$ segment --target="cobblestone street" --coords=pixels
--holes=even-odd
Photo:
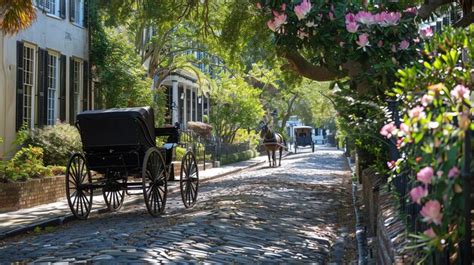
[[[312,262],[324,264],[331,262],[343,264],[353,259],[354,247],[354,231],[350,172],[341,151],[329,148],[320,147],[314,154],[308,151],[282,158],[282,168],[268,168],[268,163],[242,172],[213,180],[200,186],[198,201],[194,208],[185,209],[178,193],[169,194],[166,214],[154,219],[147,213],[143,203],[123,208],[119,213],[108,213],[91,216],[87,221],[75,221],[39,234],[20,236],[0,243],[0,263],[13,262],[113,262],[158,262],[162,261],[185,262],[251,263],[255,261],[263,263]]]

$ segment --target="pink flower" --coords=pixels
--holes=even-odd
[[[412,201],[418,204],[421,204],[421,199],[427,196],[428,194],[428,190],[425,188],[421,186],[419,186],[412,189],[411,188],[410,194]]]
[[[424,108],[420,106],[416,106],[418,107],[415,107],[409,111],[409,117],[414,118],[421,118],[425,117]]]
[[[383,27],[393,26],[398,24],[400,20],[401,16],[401,13],[399,12],[388,12],[384,11],[384,12],[379,13],[374,16],[374,22],[378,24]]]
[[[274,18],[273,20],[269,20],[267,23],[267,25],[270,29],[271,30],[275,32],[277,30],[284,24],[286,24],[287,15],[284,13],[281,14],[274,10],[273,12]]]
[[[394,122],[392,122],[385,125],[381,128],[380,133],[381,135],[387,138],[391,138],[394,133],[397,129]]]
[[[379,48],[383,47],[384,44],[383,40],[380,40],[377,45]]]
[[[424,234],[430,238],[435,238],[437,236],[433,229],[431,228],[430,228],[426,230],[425,229]]]
[[[262,9],[262,6],[260,2],[257,2],[256,7],[258,9]]]
[[[436,200],[430,200],[425,204],[420,212],[421,214],[424,218],[423,220],[429,223],[434,223],[438,225],[440,225],[442,221],[443,216],[441,212],[441,207],[440,203]]]
[[[404,41],[401,41],[399,46],[400,50],[407,50],[409,48],[410,44],[407,40],[402,40]]]
[[[299,20],[300,20],[304,19],[311,9],[311,4],[309,0],[303,0],[299,5],[295,6],[294,11],[298,19]]]
[[[283,3],[281,6],[281,10],[284,11],[286,10],[286,3]]]
[[[387,166],[389,169],[393,169],[396,165],[396,162],[392,160],[393,161],[389,161],[387,162]]]
[[[434,172],[433,168],[429,167],[426,167],[422,169],[417,173],[417,180],[427,185],[431,183],[431,180],[434,174]]]
[[[366,47],[370,46],[369,43],[369,38],[368,40],[369,35],[366,33],[364,33],[360,35],[359,36],[358,42],[357,40],[356,42],[359,46],[361,48],[365,51],[366,51]]]
[[[400,131],[404,133],[406,135],[408,135],[410,133],[410,129],[408,125],[404,123],[401,123],[400,126]]]
[[[405,13],[410,13],[414,15],[417,15],[418,13],[418,9],[415,7],[410,7],[404,10]]]
[[[429,94],[425,94],[422,98],[421,101],[422,105],[426,107],[427,106],[432,103],[433,99],[434,101],[434,96]]]
[[[423,39],[427,39],[432,37],[433,36],[433,32],[431,27],[426,27],[420,30],[420,35]]]
[[[267,25],[271,31],[272,30],[274,32],[275,32],[277,28],[274,20],[269,20],[268,22],[267,20]]]
[[[358,22],[362,24],[369,25],[370,25],[374,24],[375,20],[374,21],[374,16],[369,12],[363,11],[361,11],[356,14],[355,19]]]
[[[349,22],[351,23],[347,23],[346,26],[347,31],[351,33],[355,33],[357,32],[359,27],[357,23],[355,22]]]
[[[334,14],[331,12],[329,12],[328,15],[329,19],[332,21],[335,19]]]
[[[345,22],[346,24],[356,22],[355,15],[352,13],[347,13],[345,16]]]
[[[470,95],[470,93],[469,88],[466,87],[462,85],[458,85],[451,91],[451,95],[457,102],[461,102],[465,99],[469,99]]]
[[[303,40],[304,38],[309,37],[309,34],[301,30],[298,30],[297,35],[297,37]]]
[[[459,176],[460,172],[459,168],[458,168],[455,166],[451,168],[448,173],[448,177],[450,178],[454,178],[458,176]]]

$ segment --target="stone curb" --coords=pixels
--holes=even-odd
[[[31,223],[27,225],[5,232],[0,233],[0,240],[2,240],[19,235],[27,233],[33,231],[37,227],[43,229],[47,227],[54,227],[62,225],[74,220],[77,220],[72,213],[65,215],[54,217],[36,222]],[[200,180],[200,183],[205,183],[209,181],[217,179],[228,175],[237,173],[257,166],[267,162],[266,158],[264,161],[255,162],[245,167],[236,169],[226,172],[207,178]],[[99,209],[91,210],[89,216],[92,216],[109,212],[107,208],[103,208]],[[124,202],[123,206],[129,206],[134,205],[142,201],[142,198],[136,198]],[[179,192],[180,188],[179,185],[168,189],[168,194]],[[284,153],[282,157],[285,157],[293,153]]]

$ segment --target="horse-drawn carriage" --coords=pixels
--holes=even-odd
[[[73,154],[67,166],[66,181],[66,192],[69,206],[74,216],[80,219],[86,219],[91,211],[94,190],[101,189],[106,204],[111,211],[118,211],[123,204],[125,194],[131,194],[130,191],[142,191],[134,194],[143,194],[147,210],[154,217],[164,212],[167,196],[167,184],[169,179],[174,179],[174,171],[172,161],[173,149],[179,142],[179,127],[154,128],[154,111],[149,107],[136,108],[118,109],[95,111],[88,111],[78,114],[76,125],[80,133],[84,152]],[[193,152],[188,150],[182,160],[180,172],[180,187],[182,200],[186,208],[194,205],[197,198],[199,179],[198,167]],[[164,147],[156,147],[156,140],[157,136],[164,136],[168,138]]]
[[[311,147],[313,153],[315,150],[315,148],[313,139],[312,135],[313,128],[309,126],[295,126],[297,127],[293,127],[294,133],[294,149],[296,154],[297,152],[298,147],[304,147],[302,148]]]

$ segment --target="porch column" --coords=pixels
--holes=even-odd
[[[183,128],[187,128],[187,106],[187,87],[185,86],[183,86],[183,95],[184,93],[183,102],[184,107],[183,110],[183,120],[184,124],[182,124]]]
[[[172,80],[172,122],[173,126],[176,122],[179,122],[179,98],[178,85],[178,81],[176,80]]]
[[[204,122],[204,99],[205,101],[204,93],[202,93],[200,97],[201,101],[201,122]]]

